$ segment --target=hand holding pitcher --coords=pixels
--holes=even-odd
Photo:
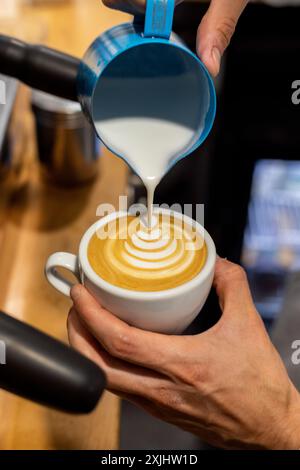
[[[221,58],[230,41],[235,29],[238,20],[249,0],[212,0],[209,8],[206,14],[203,18],[199,26],[197,36],[197,53],[211,74],[215,76],[219,73]],[[111,8],[116,9],[133,14],[139,14],[144,12],[145,8],[145,0],[102,0],[105,5]],[[180,4],[182,0],[177,0],[176,4]]]

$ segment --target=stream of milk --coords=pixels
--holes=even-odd
[[[123,117],[103,120],[96,122],[96,128],[103,141],[115,152],[127,161],[127,162],[143,181],[147,191],[147,211],[148,227],[151,228],[156,224],[152,216],[154,194],[156,187],[168,169],[172,161],[182,155],[187,147],[191,147],[191,144],[195,135],[195,130],[176,122],[154,118],[140,117]]]

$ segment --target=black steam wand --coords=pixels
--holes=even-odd
[[[105,387],[105,376],[97,365],[64,344],[28,325],[0,312],[0,387],[10,392],[50,407],[72,413],[88,413],[96,406]]]
[[[44,46],[28,44],[21,40],[4,35],[0,35],[0,73],[17,79],[31,87],[69,100],[78,101],[77,90],[77,76],[80,63],[79,59]]]

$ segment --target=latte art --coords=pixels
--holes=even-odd
[[[157,291],[172,288],[187,282],[196,276],[201,270],[206,261],[207,251],[205,242],[199,233],[194,231],[191,227],[173,216],[153,216],[151,229],[138,217],[126,216],[111,222],[98,230],[91,239],[88,248],[88,259],[95,272],[103,279],[112,284],[126,289],[142,291]]]

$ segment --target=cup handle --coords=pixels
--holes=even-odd
[[[48,259],[45,268],[45,273],[46,277],[50,284],[60,292],[66,296],[70,297],[71,288],[74,284],[64,277],[57,271],[57,267],[61,267],[66,269],[72,272],[79,282],[81,282],[78,263],[78,257],[72,254],[63,252],[58,252],[51,255]]]
[[[147,0],[146,5],[146,12],[144,28],[144,37],[157,37],[162,38],[169,39],[172,29],[173,18],[175,5],[175,0]]]

